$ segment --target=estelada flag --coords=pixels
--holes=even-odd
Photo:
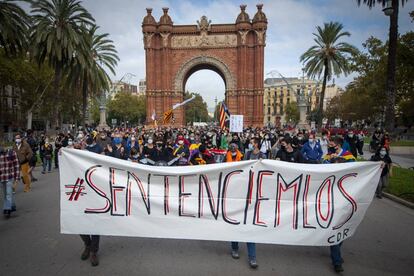
[[[169,110],[165,112],[164,111],[163,118],[163,124],[166,124],[170,123],[170,122],[173,117],[173,109]]]

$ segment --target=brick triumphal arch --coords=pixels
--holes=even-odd
[[[194,25],[174,25],[168,13],[168,8],[163,8],[163,14],[157,22],[152,15],[152,9],[148,8],[142,24],[142,28],[144,36],[144,46],[146,53],[146,78],[147,122],[151,122],[151,116],[155,110],[158,119],[175,104],[183,101],[185,85],[189,77],[195,72],[202,69],[209,69],[215,71],[223,78],[225,85],[225,101],[231,114],[244,114],[244,125],[263,125],[263,82],[265,37],[267,26],[267,20],[265,15],[262,11],[262,5],[257,5],[257,12],[251,21],[245,10],[246,6],[242,4],[241,11],[236,20],[235,24],[213,24],[204,16]],[[174,110],[175,123],[181,126],[184,122],[184,111],[182,107]]]

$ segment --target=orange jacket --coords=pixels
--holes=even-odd
[[[228,152],[227,150],[226,158],[225,162],[230,162],[241,161],[243,157],[243,154],[238,150],[236,150],[237,155],[236,153],[236,155],[234,159],[233,157],[230,150]]]

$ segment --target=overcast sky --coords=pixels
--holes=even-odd
[[[256,11],[256,3],[264,3],[263,10],[268,19],[267,40],[265,50],[265,77],[268,72],[275,69],[285,76],[299,76],[302,67],[299,61],[299,56],[313,44],[312,34],[315,30],[315,26],[331,21],[337,21],[343,24],[345,29],[353,35],[345,40],[360,48],[365,40],[372,35],[385,40],[388,34],[389,18],[384,15],[379,5],[371,10],[364,6],[358,8],[356,0],[280,0],[260,1],[240,0],[236,1],[228,0],[174,0],[84,0],[83,4],[94,17],[102,32],[109,33],[116,46],[120,60],[113,79],[119,79],[126,73],[131,73],[137,76],[131,79],[131,83],[137,84],[140,79],[145,78],[145,54],[143,46],[141,23],[148,7],[153,7],[153,15],[157,22],[162,13],[162,7],[170,7],[169,14],[175,24],[196,24],[202,15],[206,15],[212,24],[223,23],[234,23],[240,11],[239,4],[247,4],[247,12],[252,19]],[[224,97],[224,83],[217,73],[206,70],[195,72],[188,81],[185,89],[200,93],[207,102],[209,106],[213,106],[215,96],[220,102]],[[399,28],[400,34],[414,29],[414,23],[411,23],[408,13],[414,9],[414,1],[409,1],[400,9]],[[352,76],[337,78],[336,83],[343,87],[351,80]]]

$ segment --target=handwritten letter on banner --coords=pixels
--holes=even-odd
[[[361,221],[372,199],[380,174],[380,164],[375,162],[356,162],[352,163],[319,165],[311,164],[295,164],[269,160],[227,163],[199,166],[177,167],[151,167],[83,151],[70,149],[63,149],[60,168],[61,212],[61,232],[67,234],[91,234],[167,238],[256,242],[261,243],[303,245],[332,245],[352,236]]]

